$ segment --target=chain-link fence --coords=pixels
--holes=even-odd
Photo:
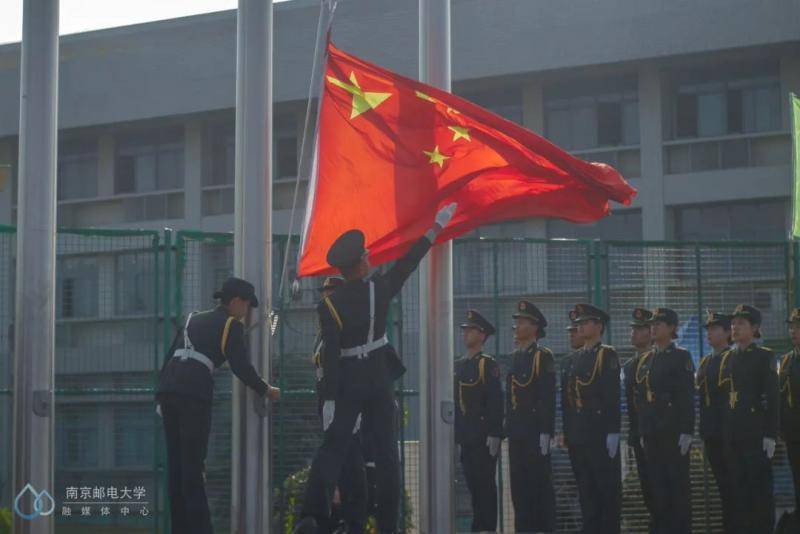
[[[56,523],[58,532],[168,532],[163,432],[153,410],[154,385],[167,348],[188,311],[212,307],[214,289],[233,272],[233,238],[230,233],[95,231],[60,231],[57,239],[56,343]],[[468,308],[476,308],[493,321],[498,331],[487,347],[497,358],[505,376],[513,347],[512,316],[518,298],[532,299],[548,318],[547,336],[542,341],[560,358],[568,353],[567,312],[577,302],[592,302],[607,308],[612,318],[605,341],[616,346],[624,360],[631,356],[628,324],[633,307],[670,306],[681,314],[680,344],[690,349],[696,362],[707,349],[701,324],[706,310],[730,310],[739,302],[753,303],[763,311],[765,344],[779,352],[788,348],[784,320],[794,302],[791,289],[798,263],[798,248],[792,243],[645,243],[520,239],[470,239],[457,241],[454,248],[454,312],[457,325]],[[294,500],[283,489],[283,481],[307,467],[321,438],[310,355],[316,331],[317,280],[308,279],[294,296],[273,300],[281,318],[273,342],[273,380],[285,391],[281,401],[273,407],[273,480],[276,486],[275,523],[281,532],[291,523]],[[426,359],[419,352],[418,278],[414,274],[391,309],[390,335],[410,370],[397,385],[402,414],[400,429],[403,482],[407,495],[402,507],[413,525],[419,525],[419,365]],[[231,451],[231,373],[223,369],[216,375],[216,396],[206,470],[208,494],[216,532],[229,532]],[[0,402],[0,427],[11,429],[15,229],[0,226]],[[692,452],[693,532],[720,532],[720,508],[713,479],[698,445]],[[566,451],[557,447],[553,453],[558,532],[577,532],[581,526],[577,493]],[[623,531],[647,532],[647,521],[632,455],[623,439]],[[791,507],[794,492],[782,443],[773,462],[777,507]],[[0,507],[11,506],[12,438],[10,431],[0,434]],[[501,529],[513,532],[513,511],[508,480],[508,455],[504,446],[499,473]],[[468,494],[458,465],[457,482],[457,525],[466,531],[471,514]],[[273,251],[273,290],[277,293],[286,240],[277,237]],[[459,330],[455,331],[457,358],[463,349]],[[297,255],[293,244],[288,258]]]

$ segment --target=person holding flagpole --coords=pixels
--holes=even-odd
[[[323,343],[321,358],[323,373],[321,388],[324,438],[311,466],[302,512],[303,517],[294,530],[298,534],[316,534],[319,525],[327,522],[334,490],[359,414],[370,413],[370,421],[364,421],[372,429],[377,481],[377,522],[379,533],[391,533],[397,530],[400,489],[398,448],[395,424],[394,381],[404,373],[405,369],[395,349],[389,344],[387,336],[387,317],[391,300],[400,292],[404,284],[454,215],[457,205],[453,202],[437,211],[433,226],[385,273],[369,277],[369,252],[365,247],[365,234],[357,229],[347,231],[336,239],[327,255],[327,263],[340,271],[346,282],[329,297],[324,298],[317,308]]]

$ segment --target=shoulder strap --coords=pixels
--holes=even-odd
[[[195,312],[191,312],[188,316],[184,328],[184,348],[193,350],[194,348],[192,343],[189,337],[188,331],[189,323]]]
[[[369,286],[369,296],[370,318],[368,337],[367,338],[366,343],[371,343],[374,339],[375,310],[375,287],[374,282],[370,279]]]
[[[336,322],[340,330],[343,329],[343,323],[335,307],[329,297],[324,297],[323,300],[328,308],[332,316]]]
[[[230,333],[231,324],[236,320],[234,316],[230,316],[227,320],[223,330],[221,341],[221,352],[224,357],[226,357],[226,347],[228,338]]]

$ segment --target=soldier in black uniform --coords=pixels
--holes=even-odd
[[[733,503],[729,475],[725,466],[723,444],[723,410],[727,398],[723,396],[718,384],[720,365],[725,352],[730,349],[731,336],[730,315],[709,311],[705,325],[709,344],[712,348],[712,352],[701,359],[696,376],[696,385],[699,397],[700,415],[699,431],[704,444],[705,455],[714,476],[721,500],[724,532],[731,532],[733,528]]]
[[[564,435],[578,489],[583,521],[582,534],[614,534],[620,531],[621,480],[619,449],[620,425],[620,373],[618,355],[613,347],[601,344],[601,338],[609,318],[607,313],[590,304],[577,304],[575,310],[578,332],[584,342],[583,348],[564,360],[561,377],[561,398],[564,422]]]
[[[656,308],[653,312],[651,322],[652,349],[640,357],[635,372],[635,401],[638,408],[639,428],[654,502],[655,530],[656,534],[689,534],[691,528],[689,455],[694,427],[694,366],[689,352],[675,345],[676,331],[679,323],[677,312],[668,308]]]
[[[642,355],[651,349],[651,337],[649,321],[652,317],[652,312],[643,308],[634,308],[632,315],[630,341],[636,352],[626,363],[623,368],[623,387],[626,401],[629,425],[628,445],[633,450],[644,503],[650,516],[649,533],[656,532],[653,496],[649,481],[644,452],[641,442],[638,424],[638,409],[635,394],[635,371]]]
[[[460,459],[472,501],[473,517],[471,532],[494,531],[497,526],[497,501],[496,468],[502,437],[503,409],[499,367],[495,359],[483,351],[483,347],[489,336],[495,333],[495,327],[475,310],[468,310],[465,324],[461,325],[467,354],[455,362],[454,398],[456,407],[455,416],[455,441],[460,449]]]
[[[773,482],[771,462],[775,449],[779,416],[778,411],[779,398],[775,356],[771,350],[755,345],[754,338],[760,337],[761,312],[751,305],[738,305],[732,315],[732,337],[736,345],[722,356],[719,384],[726,401],[723,410],[723,442],[726,466],[730,474],[734,506],[734,533],[749,534],[773,533],[774,523]]]
[[[512,499],[514,507],[516,532],[553,532],[555,528],[555,497],[552,476],[550,447],[555,428],[556,381],[554,355],[549,349],[538,344],[538,340],[545,337],[546,318],[536,306],[528,301],[523,300],[518,303],[517,313],[513,314],[516,346],[506,384],[506,402],[507,406],[506,433],[509,440],[509,468]]]
[[[347,282],[317,307],[324,346],[322,354],[323,380],[323,417],[324,439],[311,466],[303,508],[303,517],[294,532],[314,534],[318,524],[328,520],[332,497],[358,415],[369,408],[371,417],[364,423],[371,428],[377,479],[377,522],[380,532],[394,532],[397,527],[400,495],[399,458],[396,434],[396,408],[393,382],[405,372],[405,367],[386,337],[387,319],[390,303],[430,248],[436,237],[452,217],[457,205],[452,204],[438,211],[433,227],[422,237],[384,274],[367,278],[370,269],[364,234],[358,230],[348,231],[338,238],[330,248],[327,258],[328,263],[340,270]]]
[[[343,527],[350,534],[359,534],[363,532],[367,517],[367,484],[365,462],[362,451],[361,442],[361,428],[364,417],[359,415],[354,430],[353,440],[348,449],[337,484],[339,499],[338,506],[332,507],[331,520],[327,528],[321,525],[321,529],[325,529],[329,532],[341,532]],[[323,347],[321,333],[318,333],[314,346],[314,361],[316,377],[316,389],[318,397],[318,412],[321,419],[322,413],[323,399],[322,395],[323,371],[321,364],[321,354]],[[319,290],[323,298],[329,298],[336,288],[344,285],[344,278],[332,276],[326,278]]]
[[[245,342],[245,333],[242,321],[258,303],[252,284],[237,278],[229,278],[213,296],[221,302],[214,310],[190,313],[182,331],[178,333],[167,355],[160,373],[157,396],[165,432],[168,466],[168,486],[173,534],[207,534],[212,532],[211,518],[205,491],[204,467],[211,422],[214,370],[227,361],[234,374],[261,397],[276,400],[279,396],[279,390],[268,385],[257,373],[248,358]],[[261,400],[260,411],[266,409]]]
[[[800,513],[800,405],[800,334],[800,308],[795,308],[791,313],[787,321],[793,347],[792,351],[782,356],[780,364],[779,382],[781,402],[781,412],[780,427],[781,435],[786,443],[788,457],[792,473],[794,483],[796,506],[796,513]]]

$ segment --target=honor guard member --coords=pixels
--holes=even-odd
[[[698,393],[700,418],[699,427],[700,435],[703,441],[705,455],[714,476],[721,500],[723,528],[726,533],[733,530],[733,505],[730,480],[724,460],[723,439],[723,415],[724,403],[728,400],[722,393],[718,384],[720,366],[725,353],[730,349],[731,337],[731,316],[716,312],[708,312],[705,324],[707,339],[713,351],[702,358],[699,364],[695,380]]]
[[[732,315],[732,336],[735,346],[723,355],[718,383],[726,400],[723,405],[723,443],[726,466],[730,475],[734,506],[734,533],[749,534],[772,533],[774,528],[773,483],[771,460],[775,450],[778,422],[778,379],[775,356],[771,350],[756,345],[753,340],[760,337],[761,312],[751,305],[738,305]]]
[[[628,445],[633,450],[644,503],[650,516],[650,533],[655,532],[654,511],[654,504],[648,476],[644,452],[641,442],[638,424],[638,408],[635,393],[635,371],[642,355],[651,349],[650,319],[652,318],[652,312],[643,308],[637,308],[633,310],[630,326],[630,342],[636,352],[626,363],[623,368],[623,386],[626,402],[629,426]]]
[[[360,432],[364,416],[359,416],[355,425],[353,440],[348,449],[337,484],[339,495],[339,506],[332,510],[331,521],[325,530],[329,532],[337,532],[341,522],[344,522],[346,530],[349,534],[358,534],[363,533],[367,518],[367,481],[365,463],[361,443],[362,436]],[[318,399],[318,412],[321,419],[322,413],[323,399],[322,395],[323,369],[321,363],[321,355],[323,346],[321,333],[318,333],[314,346],[314,361],[316,376],[316,388]],[[332,276],[326,278],[322,286],[318,290],[322,298],[329,298],[337,288],[344,284],[344,278]]]
[[[655,308],[650,319],[653,348],[640,357],[635,372],[635,400],[638,410],[638,428],[645,454],[646,466],[654,501],[654,532],[658,534],[689,534],[691,526],[689,460],[689,455],[694,427],[694,367],[690,353],[674,343],[679,322],[677,313],[669,308]]]
[[[482,350],[487,338],[495,333],[495,327],[476,310],[468,310],[465,324],[461,324],[467,354],[455,363],[454,399],[456,407],[455,420],[455,440],[460,449],[460,459],[472,501],[473,517],[471,528],[472,532],[495,531],[497,527],[497,501],[496,466],[502,438],[503,408],[502,390],[498,362]]]
[[[609,318],[606,312],[590,304],[577,304],[574,310],[579,334],[584,342],[584,347],[565,360],[561,376],[562,402],[565,439],[577,484],[581,508],[584,534],[614,534],[620,532],[621,479],[620,460],[618,452],[620,432],[620,373],[618,355],[613,347],[601,344],[601,338]]]
[[[399,458],[396,434],[396,408],[393,382],[406,371],[395,349],[389,344],[386,333],[389,305],[432,245],[440,231],[448,224],[456,209],[456,204],[450,204],[436,213],[434,225],[385,273],[368,278],[370,266],[363,232],[351,230],[341,235],[328,250],[327,262],[341,272],[347,282],[317,306],[323,341],[323,441],[311,465],[302,512],[303,517],[295,529],[296,534],[316,533],[318,522],[327,522],[334,491],[358,415],[370,409],[370,418],[364,423],[371,428],[377,483],[376,491],[377,525],[380,533],[395,532],[397,527],[400,495]]]
[[[796,506],[796,514],[800,512],[800,405],[800,360],[800,308],[795,308],[791,313],[787,321],[793,347],[792,351],[782,356],[780,364],[779,385],[780,389],[781,409],[780,429],[782,438],[786,441],[788,459],[790,464],[794,483]]]
[[[221,304],[213,310],[190,313],[183,329],[177,335],[167,355],[159,377],[157,397],[165,431],[168,469],[168,486],[173,534],[207,534],[213,532],[205,488],[204,466],[210,430],[215,369],[227,361],[233,373],[262,398],[278,399],[280,392],[260,377],[248,359],[243,321],[259,304],[253,285],[239,278],[229,278],[214,296]],[[263,399],[257,408],[263,415],[265,408]]]
[[[545,336],[546,319],[539,309],[529,301],[522,300],[518,304],[517,313],[513,314],[516,349],[512,355],[511,369],[507,377],[506,388],[506,435],[509,441],[509,469],[512,500],[514,508],[516,532],[555,532],[555,496],[552,477],[550,447],[555,428],[556,381],[554,355],[549,349],[538,344],[539,340]]]

